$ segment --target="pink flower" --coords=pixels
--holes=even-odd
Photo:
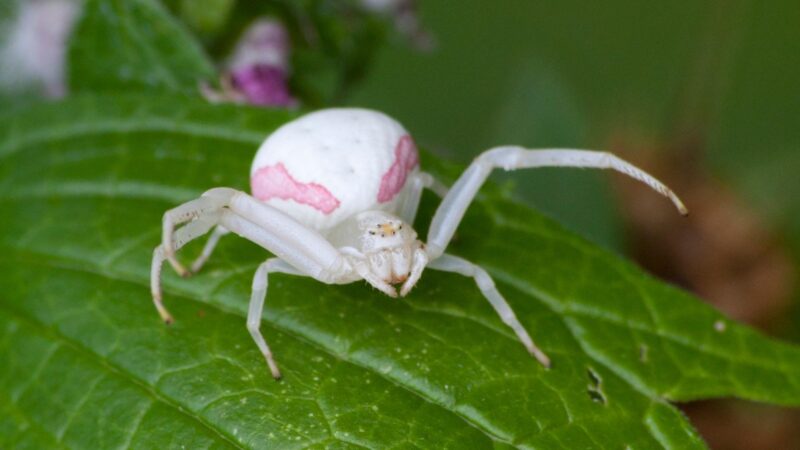
[[[232,101],[264,106],[293,107],[298,101],[292,97],[288,85],[289,64],[288,60],[290,47],[288,34],[282,24],[276,20],[264,18],[256,21],[244,32],[226,66],[228,66],[222,80],[224,90],[220,93],[205,87],[204,94],[211,101]]]
[[[234,70],[229,74],[232,87],[242,94],[247,103],[263,106],[292,106],[296,104],[296,100],[291,95],[288,88],[287,79],[285,71],[278,67],[265,64],[256,64],[248,66],[244,66],[238,70]]]

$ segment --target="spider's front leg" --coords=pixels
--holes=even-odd
[[[408,192],[404,201],[400,208],[399,215],[409,225],[413,226],[424,188],[430,189],[437,195],[442,198],[446,195],[448,191],[447,187],[431,175],[425,172],[418,172],[411,176],[408,181]]]
[[[533,150],[512,146],[492,148],[478,156],[451,188],[436,211],[429,230],[427,242],[429,254],[433,260],[444,252],[472,200],[491,172],[496,168],[511,170],[523,168],[550,167],[565,167],[613,169],[640,181],[671,200],[681,214],[686,215],[688,211],[679,198],[667,187],[654,177],[633,165],[607,152],[566,149],[551,149]]]
[[[429,231],[427,243],[427,252],[431,260],[429,267],[474,277],[484,295],[507,325],[512,328],[531,354],[545,366],[549,366],[549,358],[535,345],[506,302],[496,289],[490,277],[483,269],[465,260],[443,254],[471,202],[491,172],[496,168],[510,170],[522,168],[557,167],[610,168],[623,173],[644,183],[671,200],[682,215],[689,213],[680,200],[673,192],[657,179],[629,163],[609,153],[567,149],[529,150],[519,147],[508,146],[491,149],[478,156],[452,187],[445,197],[434,215]]]

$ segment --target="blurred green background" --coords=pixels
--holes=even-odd
[[[800,238],[800,183],[791,169],[800,169],[800,9],[795,1],[703,1],[645,2],[618,0],[600,3],[580,1],[551,2],[515,0],[493,2],[464,0],[457,3],[424,1],[418,3],[422,24],[433,33],[438,43],[434,52],[422,53],[395,45],[382,50],[371,73],[348,102],[383,109],[401,120],[422,142],[465,162],[487,147],[510,143],[531,146],[582,146],[607,149],[610,138],[622,134],[668,146],[690,133],[702,136],[701,157],[717,175],[740,190],[752,204],[788,233],[797,249]],[[590,238],[611,248],[621,248],[624,241],[602,174],[542,170],[513,176],[519,194]]]

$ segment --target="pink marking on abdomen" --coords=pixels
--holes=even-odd
[[[328,215],[339,207],[340,201],[335,197],[322,185],[315,183],[301,183],[293,178],[282,163],[274,165],[262,167],[255,172],[251,178],[251,187],[253,195],[261,201],[267,201],[273,198],[277,198],[285,200],[292,200],[298,203],[310,206]]]
[[[390,201],[403,187],[407,179],[409,173],[417,166],[419,162],[417,149],[411,137],[407,135],[401,137],[395,149],[395,160],[387,172],[382,177],[381,183],[378,195],[378,201],[382,203]]]

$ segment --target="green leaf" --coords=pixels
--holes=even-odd
[[[198,44],[176,19],[172,17],[157,0],[86,0],[83,17],[79,20],[70,43],[68,73],[70,89],[74,92],[129,89],[155,89],[193,93],[197,91],[199,81],[214,79],[215,72],[212,64]]]
[[[179,4],[180,16],[192,29],[203,35],[212,35],[220,30],[225,26],[234,7],[236,2],[235,0],[215,0],[200,2],[189,0],[180,0]]]
[[[180,96],[81,96],[62,103],[40,105],[0,119],[0,293],[0,447],[163,448],[181,444],[190,447],[394,447],[699,448],[705,447],[685,418],[668,402],[727,395],[787,405],[800,405],[800,351],[731,322],[687,294],[652,279],[630,264],[569,233],[553,222],[487,188],[469,211],[450,250],[488,269],[528,330],[555,362],[547,371],[529,356],[468,279],[429,270],[407,299],[391,300],[362,283],[331,287],[303,277],[272,275],[262,328],[286,376],[275,383],[244,326],[252,272],[269,255],[253,243],[227,236],[205,269],[191,280],[165,273],[165,300],[178,320],[171,328],[161,324],[149,295],[149,260],[159,237],[162,212],[215,186],[246,188],[249,162],[263,137],[293,116],[285,112],[211,105]],[[426,167],[451,182],[455,171],[429,154],[422,155]],[[424,230],[436,201],[427,196],[417,226]],[[185,259],[199,251],[199,242],[181,252]]]

